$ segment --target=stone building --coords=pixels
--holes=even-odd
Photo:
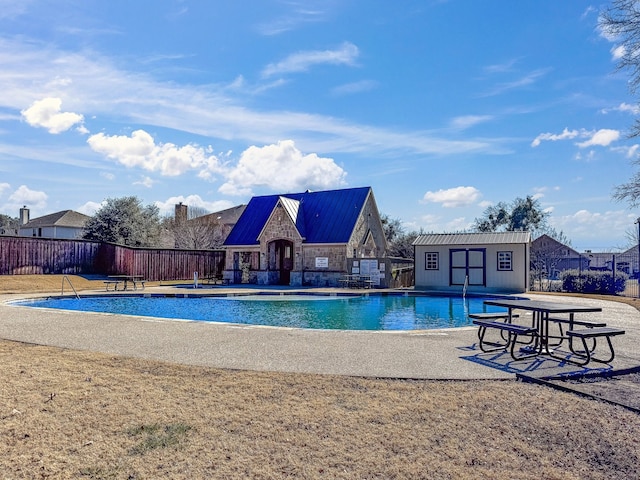
[[[390,269],[387,265],[387,244],[377,205],[370,187],[253,197],[224,242],[227,253],[224,277],[231,283],[255,283],[263,285],[318,286],[338,286],[341,278],[348,274],[369,274],[375,286],[387,286]]]

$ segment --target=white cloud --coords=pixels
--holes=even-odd
[[[374,81],[370,80],[361,80],[363,81],[354,82],[342,85],[336,87],[331,90],[331,94],[335,96],[339,96],[355,94],[363,92],[372,90],[377,87],[378,83]]]
[[[207,178],[220,171],[219,162],[216,156],[209,151],[195,145],[187,145],[179,147],[171,143],[156,144],[152,136],[144,130],[136,130],[129,136],[109,136],[102,133],[92,135],[87,141],[92,149],[130,168],[139,167],[152,172],[158,172],[165,176],[177,176],[192,170],[197,170],[200,176]]]
[[[526,87],[535,83],[549,72],[551,69],[540,69],[531,72],[511,82],[505,82],[497,85],[493,90],[489,91],[482,95],[486,97],[499,95],[512,90]]]
[[[444,190],[442,189],[435,192],[430,191],[426,192],[423,198],[423,202],[436,203],[441,203],[443,207],[450,208],[467,206],[476,203],[482,195],[475,187],[465,186],[456,187]]]
[[[330,11],[331,3],[324,0],[305,0],[303,1],[295,1],[279,2],[281,7],[285,8],[284,13],[276,14],[275,18],[267,18],[263,24],[259,25],[258,30],[264,35],[276,35],[288,31],[300,28],[305,25],[311,23],[320,22],[326,19]]]
[[[173,215],[175,211],[175,205],[181,203],[191,208],[200,208],[212,213],[230,208],[234,206],[233,203],[226,200],[216,201],[206,201],[196,194],[184,196],[175,196],[168,198],[165,202],[156,201],[155,204],[159,209],[161,215]]]
[[[579,132],[576,130],[569,130],[566,127],[561,134],[544,133],[539,135],[535,138],[531,144],[532,147],[536,147],[540,145],[541,141],[545,140],[548,141],[555,141],[568,139],[572,139],[578,136]]]
[[[601,111],[604,115],[612,111],[616,111],[629,113],[633,115],[640,115],[640,105],[633,105],[622,102],[618,107],[614,107],[609,109],[602,109]]]
[[[0,183],[0,195],[2,195],[4,191],[9,190],[10,188],[10,184],[8,183]]]
[[[90,201],[82,205],[75,210],[86,215],[92,216],[101,208],[106,204],[106,200],[100,203]]]
[[[587,140],[575,144],[581,148],[585,148],[593,146],[607,146],[620,138],[620,133],[618,130],[608,129],[602,129],[595,131],[579,130],[570,130],[566,127],[561,134],[545,133],[539,135],[532,141],[531,146],[535,148],[540,145],[542,141],[555,141],[572,139],[577,138],[586,138]]]
[[[606,129],[600,129],[591,135],[591,138],[583,142],[577,143],[578,147],[584,148],[592,146],[607,146],[616,141],[620,138],[620,133],[618,130]]]
[[[497,74],[511,72],[518,61],[518,59],[512,59],[501,64],[496,64],[485,66],[483,70],[488,74]]]
[[[631,146],[628,146],[612,147],[611,150],[617,152],[621,153],[627,158],[628,158],[632,159],[637,157],[638,155],[638,150],[640,149],[640,145],[639,144],[635,144]]]
[[[474,126],[478,124],[486,122],[492,120],[494,117],[490,115],[468,115],[454,118],[451,122],[451,127],[458,129],[466,129]]]
[[[616,61],[620,60],[626,53],[626,49],[624,46],[620,45],[620,46],[613,47],[610,51],[612,55],[612,60]]]
[[[434,232],[438,233],[451,232],[458,232],[467,230],[472,227],[473,222],[467,221],[465,217],[458,217],[444,221],[442,217],[430,214],[422,217],[421,220],[421,225],[414,226],[413,230],[420,229],[425,232]]]
[[[12,208],[16,210],[24,205],[26,205],[31,208],[40,209],[45,208],[48,197],[46,193],[41,191],[31,190],[26,185],[22,185],[10,195],[8,199]]]
[[[281,110],[259,111],[245,106],[247,95],[245,89],[235,90],[227,83],[202,86],[182,85],[157,81],[148,74],[119,69],[109,57],[56,50],[53,44],[36,44],[16,38],[0,38],[0,60],[3,70],[0,79],[0,108],[18,111],[33,101],[34,95],[64,98],[65,105],[69,104],[76,111],[90,111],[92,116],[108,118],[115,116],[123,123],[144,124],[177,130],[197,135],[257,145],[270,144],[284,138],[296,138],[296,145],[306,151],[355,152],[372,155],[379,155],[385,152],[447,155],[461,153],[482,153],[503,154],[510,151],[502,146],[504,140],[487,138],[464,140],[450,140],[428,131],[396,130],[355,123],[340,118],[303,112]],[[73,83],[59,82],[54,86],[51,80],[73,78]],[[59,155],[56,162],[64,161],[65,156]]]
[[[602,213],[581,209],[572,214],[561,216],[551,216],[549,220],[554,229],[565,232],[570,239],[574,242],[578,240],[583,243],[602,238],[602,232],[620,232],[620,237],[624,236],[624,232],[632,226],[636,220],[635,216],[624,210],[608,211]],[[615,247],[615,245],[599,245],[600,248]]]
[[[534,193],[533,196],[534,199],[540,199],[544,197],[549,190],[556,191],[560,191],[561,187],[557,186],[551,187],[544,186],[542,187],[535,187],[532,189]]]
[[[19,2],[15,2],[14,0],[0,0],[0,19],[6,18],[11,19],[15,18],[25,13],[29,10],[30,4],[32,4],[34,0],[23,0]]]
[[[262,73],[263,78],[281,74],[303,72],[308,70],[313,66],[322,64],[341,65],[353,66],[359,54],[358,47],[351,43],[345,41],[339,49],[331,50],[306,51],[293,54],[277,63],[273,63],[266,66]]]
[[[594,150],[590,150],[585,154],[587,155],[583,155],[582,152],[577,152],[575,156],[576,161],[580,161],[587,162],[588,163],[596,160],[596,153]]]
[[[293,140],[284,140],[274,144],[261,147],[252,146],[243,152],[237,165],[225,173],[226,183],[220,187],[219,191],[224,194],[233,195],[249,195],[253,187],[260,186],[266,186],[275,191],[287,192],[311,188],[325,189],[340,186],[345,183],[346,172],[330,158],[322,158],[315,154],[304,154],[296,148]]]
[[[53,98],[49,97],[35,102],[27,109],[21,111],[22,116],[29,125],[36,127],[42,127],[47,129],[51,134],[57,134],[68,130],[76,124],[80,124],[80,128],[86,130],[82,125],[84,119],[83,115],[70,112],[61,112],[62,100],[59,98]]]
[[[135,185],[141,185],[148,188],[151,188],[155,182],[154,180],[147,176],[143,176],[140,180],[133,183]]]

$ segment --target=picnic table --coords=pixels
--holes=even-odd
[[[579,313],[602,312],[601,307],[568,303],[561,303],[524,299],[494,299],[484,301],[485,305],[507,308],[506,314],[477,314],[472,322],[479,326],[480,345],[483,349],[484,337],[487,329],[499,329],[503,335],[504,343],[486,342],[497,349],[502,348],[511,350],[512,357],[516,360],[539,355],[547,355],[584,366],[592,360],[607,363],[611,362],[615,355],[611,341],[612,336],[624,334],[624,330],[608,327],[604,323],[579,320],[574,317]],[[597,358],[593,356],[597,338],[605,338],[611,354],[605,358]],[[532,312],[532,322],[530,326],[513,323],[515,310],[528,311]],[[564,356],[554,355],[554,347],[558,347],[567,339],[570,352],[576,355],[578,360],[568,359]],[[528,352],[520,356],[515,351],[519,336],[527,337],[529,344]],[[554,335],[549,331],[552,323],[558,324],[560,335]],[[575,350],[573,343],[573,339],[581,339],[583,350]],[[563,333],[562,324],[568,324],[568,330]],[[591,345],[587,345],[587,340],[592,341]],[[565,315],[565,317],[555,317],[558,315]],[[558,343],[551,343],[554,339]],[[474,318],[472,313],[469,318]],[[488,318],[492,315],[496,318]]]
[[[142,275],[112,275],[104,282],[108,291],[110,285],[113,285],[114,290],[118,290],[118,286],[121,282],[123,285],[123,290],[127,290],[130,282],[133,286],[133,290],[137,290],[139,284],[143,290],[144,289],[146,281]]]

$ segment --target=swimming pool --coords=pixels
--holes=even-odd
[[[133,315],[185,320],[317,329],[372,330],[415,330],[459,327],[472,325],[467,316],[470,312],[487,312],[496,311],[496,307],[486,306],[482,303],[490,297],[382,295],[350,296],[322,295],[248,295],[215,297],[207,296],[148,296],[101,296],[77,298],[72,297],[22,301],[16,304],[25,306]]]

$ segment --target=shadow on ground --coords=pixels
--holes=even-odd
[[[636,412],[640,414],[640,367],[636,359],[626,357],[618,355],[611,364],[591,362],[588,367],[582,367],[563,360],[546,356],[540,356],[524,360],[515,361],[508,352],[500,351],[489,353],[484,353],[479,350],[477,343],[459,350],[476,353],[462,356],[459,358],[478,364],[500,370],[506,373],[515,374],[517,379],[526,382],[546,385],[550,387],[618,405]],[[560,356],[566,354],[565,359],[571,359],[570,352],[555,351]]]

